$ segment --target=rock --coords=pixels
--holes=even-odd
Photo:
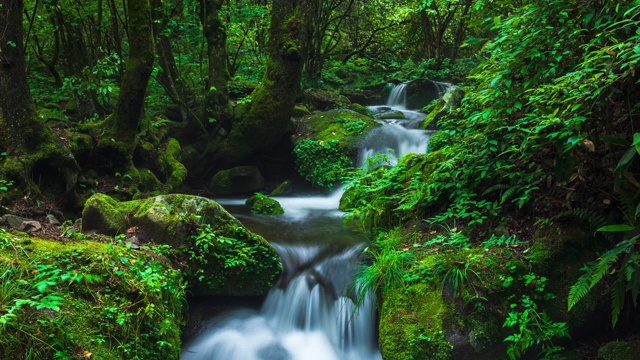
[[[373,116],[372,112],[367,107],[362,105],[358,103],[353,103],[348,106],[349,111],[350,110],[356,112],[369,117]]]
[[[463,99],[465,94],[463,90],[459,86],[453,85],[448,87],[445,93],[442,98],[445,102],[444,110],[448,112],[455,110],[460,107],[462,99]]]
[[[249,193],[260,190],[264,187],[264,178],[257,167],[249,166],[240,166],[229,169],[220,171],[213,176],[210,182],[209,187],[210,191],[217,195],[236,195]]]
[[[437,82],[427,79],[417,79],[406,84],[407,100],[407,109],[420,109],[429,104],[434,100],[440,98],[444,93],[450,84],[447,83]]]
[[[85,204],[82,214],[82,232],[89,233],[95,232],[110,236],[114,236],[120,233],[124,233],[127,227],[127,223],[124,214],[121,210],[118,202],[109,196],[104,194],[98,193],[89,198]]]
[[[48,214],[46,218],[46,223],[56,226],[60,226],[61,224],[59,220],[52,214]]]
[[[284,214],[284,210],[278,201],[275,200],[262,194],[255,194],[255,195],[246,200],[245,204],[250,207],[250,210],[252,213],[264,215],[277,215]]]
[[[606,360],[628,360],[637,359],[637,357],[640,352],[640,340],[636,339],[628,341],[614,341],[607,343],[599,348],[598,353],[599,359]]]
[[[309,105],[313,109],[323,111],[336,108],[342,108],[346,107],[350,104],[350,100],[344,96],[335,93],[331,91],[319,89],[313,89],[304,92],[305,103]]]
[[[239,296],[266,295],[281,270],[279,258],[273,247],[261,237],[248,231],[239,221],[213,200],[198,196],[175,194],[155,196],[150,198],[119,203],[115,200],[103,194],[96,194],[87,201],[83,214],[83,229],[109,235],[123,232],[129,227],[136,227],[137,244],[151,243],[170,245],[174,250],[174,262],[184,264],[185,277],[192,286],[190,290],[193,295],[228,295]]]
[[[293,190],[293,186],[291,182],[292,181],[286,180],[278,185],[269,195],[271,197],[290,195],[291,194]]]
[[[42,229],[42,225],[38,221],[32,220],[26,220],[28,221],[23,221],[20,226],[20,230],[30,233],[36,232]]]
[[[385,120],[392,119],[406,119],[405,115],[400,111],[396,110],[388,110],[386,111],[380,112],[376,114],[375,113],[376,118]]]
[[[30,219],[10,214],[9,214],[2,216],[2,223],[16,230],[22,230],[21,227],[22,223],[26,221],[29,221]]]

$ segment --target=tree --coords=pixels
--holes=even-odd
[[[108,128],[107,133],[98,146],[106,151],[105,157],[120,156],[122,161],[116,159],[116,163],[124,164],[128,167],[132,167],[132,157],[136,144],[136,136],[139,130],[139,126],[144,106],[146,91],[153,67],[154,57],[154,43],[151,19],[151,9],[149,0],[127,0],[129,15],[128,19],[129,37],[129,53],[115,111],[106,121]]]
[[[265,75],[261,83],[250,95],[251,102],[242,105],[232,126],[230,134],[218,147],[215,157],[219,166],[229,166],[241,162],[258,151],[267,151],[280,141],[287,132],[296,97],[300,90],[300,83],[309,28],[310,0],[274,0],[271,13],[271,25],[269,31],[269,58]]]
[[[218,118],[227,116],[230,111],[228,84],[230,77],[228,68],[227,49],[227,39],[226,26],[220,15],[223,6],[227,4],[228,0],[200,0],[200,17],[203,28],[204,35],[207,43],[207,53],[208,65],[205,112],[209,117]]]
[[[1,169],[3,178],[17,181],[21,188],[39,192],[42,187],[54,189],[68,195],[74,194],[79,167],[70,152],[39,117],[36,111],[27,81],[24,52],[23,15],[24,4],[22,0],[1,0],[0,5],[0,74],[0,106],[2,117],[0,124],[0,144],[7,154]],[[38,185],[34,180],[38,179]]]

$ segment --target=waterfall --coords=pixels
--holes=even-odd
[[[283,271],[277,284],[273,287],[259,310],[242,309],[219,316],[193,340],[186,342],[181,356],[183,360],[209,360],[213,359],[244,360],[380,360],[381,356],[377,348],[376,333],[375,298],[371,295],[366,296],[364,303],[356,308],[352,281],[364,250],[363,238],[349,232],[342,227],[337,209],[341,189],[328,197],[307,197],[277,198],[285,209],[285,216],[260,216],[239,214],[239,219],[252,230],[268,228],[270,232],[263,235],[271,240],[282,261]],[[221,204],[230,208],[243,206],[237,200],[221,200]],[[251,220],[260,222],[261,226],[257,226]]]
[[[406,109],[407,101],[406,88],[408,83],[402,83],[394,86],[389,95],[387,102],[387,106],[392,107]]]

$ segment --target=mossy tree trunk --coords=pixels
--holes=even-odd
[[[70,152],[39,117],[35,108],[27,81],[23,43],[23,16],[24,2],[20,0],[1,0],[0,5],[0,73],[0,108],[2,116],[0,118],[0,145],[7,154],[2,163],[1,175],[4,180],[16,180],[21,187],[39,191],[33,180],[37,176],[38,183],[50,185],[58,192],[74,193],[79,167]]]
[[[143,113],[146,91],[153,67],[154,57],[154,43],[152,27],[150,0],[127,0],[129,14],[128,18],[129,34],[129,56],[125,66],[125,70],[115,111],[107,120],[108,130],[106,135],[100,143],[100,147],[111,152],[110,156],[117,156],[115,167],[130,167],[132,163],[132,155],[137,143],[137,135]]]
[[[218,166],[225,167],[239,163],[259,151],[268,151],[286,135],[290,126],[290,120],[296,97],[300,90],[300,83],[308,36],[311,0],[273,0],[271,14],[271,25],[269,31],[269,57],[265,75],[261,83],[251,95],[251,102],[240,108],[229,135],[216,155]]]
[[[208,76],[206,84],[207,88],[206,93],[205,116],[209,118],[225,121],[231,111],[229,99],[228,83],[230,79],[230,74],[228,68],[227,40],[226,25],[219,14],[224,5],[228,4],[228,0],[200,0],[200,17],[203,28],[203,32],[207,42]]]

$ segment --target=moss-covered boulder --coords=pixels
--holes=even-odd
[[[264,215],[277,215],[284,214],[284,210],[278,201],[262,194],[258,193],[246,200],[245,204],[250,207],[250,210],[252,213]]]
[[[343,109],[337,109],[314,114],[298,120],[298,131],[294,136],[294,150],[299,173],[315,186],[324,187],[332,187],[334,183],[341,179],[345,171],[354,166],[358,148],[358,143],[364,134],[380,125],[372,117],[349,110]]]
[[[382,299],[379,328],[380,338],[380,349],[384,359],[404,360],[415,359],[491,359],[506,358],[502,341],[504,334],[501,327],[504,320],[491,312],[506,311],[509,307],[502,280],[510,276],[514,277],[525,270],[525,266],[517,266],[509,271],[505,269],[502,258],[506,253],[502,251],[486,254],[480,249],[464,250],[454,254],[449,253],[425,255],[418,254],[418,260],[409,273],[420,273],[423,277],[423,281],[400,285],[389,286],[382,291]]]
[[[331,109],[340,108],[344,108],[350,105],[350,100],[346,97],[338,94],[334,92],[328,90],[318,89],[312,89],[304,92],[304,97],[305,103],[309,105],[311,109],[323,111]]]
[[[267,293],[281,268],[278,256],[273,247],[263,238],[250,232],[235,218],[213,200],[197,196],[176,194],[156,196],[146,199],[118,203],[114,199],[102,194],[97,194],[88,200],[83,213],[83,230],[113,235],[119,233],[135,234],[141,244],[150,243],[170,245],[173,250],[173,259],[185,265],[185,275],[192,286],[191,291],[194,295],[263,295]]]
[[[426,113],[427,115],[421,124],[420,129],[436,130],[438,121],[443,116],[455,110],[460,106],[465,94],[461,87],[455,86],[449,86],[441,99],[434,101],[422,108],[421,112]]]
[[[209,189],[213,194],[226,196],[229,195],[239,195],[253,192],[264,188],[264,178],[257,167],[251,166],[240,166],[229,169],[220,171],[213,176],[209,185]]]
[[[73,359],[87,358],[106,359],[179,359],[181,346],[180,329],[184,316],[185,283],[181,272],[173,268],[168,260],[160,255],[105,243],[67,239],[55,241],[10,234],[0,229],[0,321],[0,359],[52,359],[56,358]]]
[[[630,360],[637,359],[640,352],[640,339],[636,338],[628,341],[615,341],[609,342],[605,344],[598,349],[598,355],[599,359],[606,360]]]

